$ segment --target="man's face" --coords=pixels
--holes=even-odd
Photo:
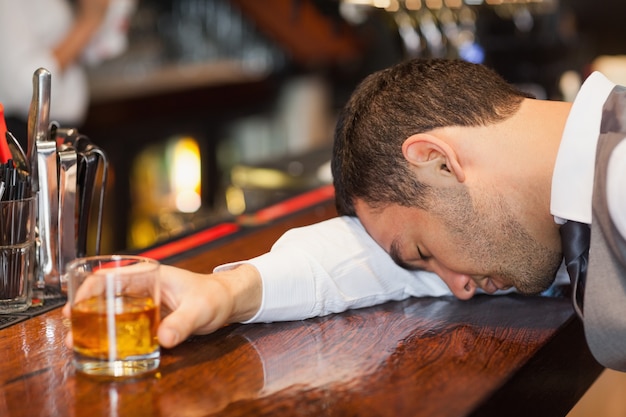
[[[467,300],[473,296],[478,287],[489,293],[512,287],[523,293],[530,294],[541,292],[550,286],[560,265],[562,256],[558,249],[549,247],[527,231],[522,222],[516,218],[501,196],[493,193],[484,193],[484,197],[472,199],[465,187],[446,191],[444,195],[440,195],[428,211],[396,205],[389,205],[379,210],[374,209],[361,200],[356,201],[357,214],[367,231],[382,248],[402,267],[433,272],[440,276],[456,297]]]

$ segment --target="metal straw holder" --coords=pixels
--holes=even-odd
[[[54,298],[63,294],[63,277],[66,266],[71,260],[86,255],[87,237],[91,214],[94,208],[98,211],[96,230],[96,245],[95,254],[99,254],[105,189],[107,177],[108,163],[105,153],[75,129],[62,129],[57,124],[49,122],[51,77],[50,71],[40,67],[33,75],[33,93],[28,120],[28,148],[25,158],[30,177],[32,190],[37,193],[36,242],[36,258],[35,277],[33,284],[34,295],[39,298]],[[99,199],[94,198],[93,192],[96,188],[100,190]]]
[[[98,256],[100,249],[102,223],[108,166],[106,154],[86,137],[74,129],[62,129],[52,124],[49,133],[51,140],[36,142],[39,187],[38,196],[36,254],[36,267],[34,291],[45,298],[54,297],[65,293],[63,276],[68,263],[78,257],[87,256],[87,244],[91,233],[95,233],[95,247],[92,253]],[[96,225],[92,227],[91,218],[96,211]]]

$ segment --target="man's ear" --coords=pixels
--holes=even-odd
[[[465,182],[465,173],[461,166],[455,151],[448,143],[440,138],[436,135],[429,133],[419,133],[411,136],[405,140],[402,146],[402,151],[405,158],[409,163],[417,168],[423,169],[425,173],[429,173],[433,175],[442,175],[445,177],[454,177],[459,182]]]

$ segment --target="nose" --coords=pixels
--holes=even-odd
[[[442,266],[438,266],[434,272],[445,282],[455,297],[461,300],[467,300],[473,297],[478,287],[475,281],[471,277],[470,275],[459,273],[446,268]]]

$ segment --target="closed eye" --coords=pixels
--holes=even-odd
[[[404,269],[412,271],[426,271],[423,267],[412,264],[402,258],[399,242],[395,239],[391,244],[390,248],[389,253],[392,259],[396,264]],[[418,248],[418,252],[423,261],[424,258]]]
[[[429,256],[424,255],[421,251],[419,247],[420,246],[416,246],[416,249],[421,260],[425,262],[426,262],[432,258]]]

